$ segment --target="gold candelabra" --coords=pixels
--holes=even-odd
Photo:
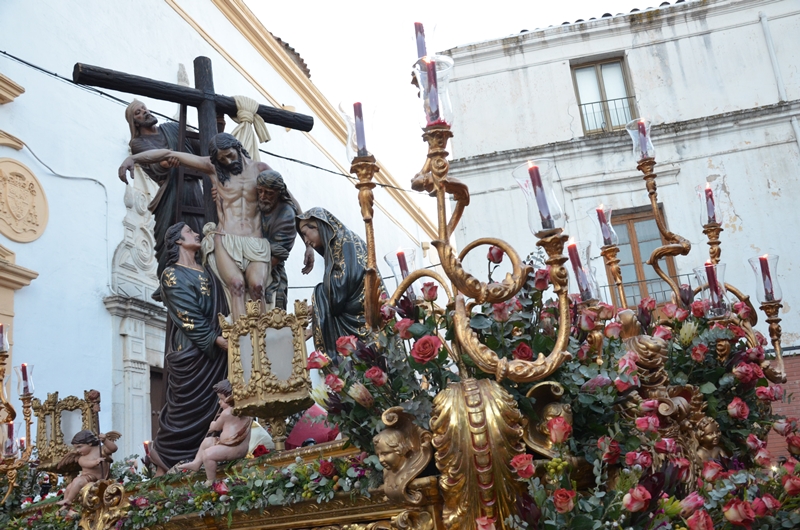
[[[33,393],[24,391],[20,398],[23,405],[22,411],[25,424],[26,441],[28,442],[18,457],[15,449],[15,444],[12,431],[12,438],[6,442],[12,450],[7,452],[4,446],[2,460],[0,464],[0,474],[6,477],[8,484],[8,488],[0,504],[4,504],[16,486],[19,470],[30,461],[33,447],[31,440],[32,412],[32,403]],[[5,413],[4,422],[13,424],[17,416],[16,411],[5,394],[5,380],[9,356],[8,351],[2,351],[0,355],[0,405]]]

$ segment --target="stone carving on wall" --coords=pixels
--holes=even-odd
[[[48,207],[47,200],[42,187],[38,180],[29,168],[14,159],[0,158],[0,232],[11,240],[22,243],[30,242],[39,238],[44,231],[48,220]]]

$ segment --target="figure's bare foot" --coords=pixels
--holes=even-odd
[[[66,508],[70,506],[70,502],[69,502],[65,500],[61,500],[56,503],[57,505],[63,507],[61,508]]]
[[[206,486],[211,487],[213,485],[214,481],[209,479],[204,482],[204,483]]]

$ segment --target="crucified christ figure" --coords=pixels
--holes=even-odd
[[[172,158],[177,159],[179,163],[207,174],[214,185],[219,223],[215,226],[207,224],[204,230],[206,237],[203,246],[210,266],[218,276],[225,288],[234,321],[246,312],[245,300],[247,295],[253,300],[262,300],[261,310],[266,310],[265,289],[271,281],[270,269],[272,260],[269,241],[263,237],[260,212],[258,206],[257,179],[260,172],[271,169],[266,163],[253,161],[237,139],[228,133],[219,133],[212,138],[209,145],[210,156],[201,156],[162,149],[147,151],[126,158],[119,169],[119,177],[125,182],[127,172],[133,173],[134,164],[153,164]],[[303,272],[307,273],[313,266],[313,249],[307,248]]]

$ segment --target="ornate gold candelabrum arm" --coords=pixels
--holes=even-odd
[[[627,308],[627,303],[621,272],[619,265],[620,261],[617,256],[619,252],[619,247],[616,245],[606,245],[601,248],[601,252],[606,268],[610,271],[617,294],[618,302],[618,307],[623,308]]]
[[[704,224],[703,227],[703,233],[708,237],[709,253],[709,257],[712,264],[719,264],[721,252],[720,245],[721,243],[719,238],[720,234],[724,230],[720,224],[716,222]]]
[[[373,190],[376,185],[373,181],[374,175],[380,170],[375,161],[374,155],[357,157],[353,160],[350,172],[357,176],[358,181],[355,185],[359,192],[358,197],[365,226],[367,249],[367,269],[365,275],[365,298],[364,302],[367,327],[376,332],[381,325],[380,306],[380,279],[377,268],[377,263],[375,247],[373,219],[374,211],[374,197]]]
[[[773,382],[778,383],[785,383],[786,377],[784,363],[782,357],[781,337],[782,329],[781,331],[779,312],[782,307],[781,301],[770,301],[761,303],[761,308],[767,316],[766,321],[769,326],[769,333],[771,341],[775,351],[777,369],[767,370],[773,373],[765,371],[765,375]]]
[[[19,459],[15,456],[6,457],[4,456],[0,465],[0,474],[6,475],[8,482],[8,488],[4,497],[0,500],[0,504],[4,504],[10,495],[16,485],[18,472],[29,460],[32,453],[33,445],[31,441],[32,409],[31,411],[32,394],[26,393],[21,396],[23,407],[23,416],[25,423],[26,441],[28,442],[24,451],[21,452]],[[4,390],[0,393],[0,399],[2,399],[2,407],[6,412],[6,421],[13,421],[16,417],[16,411],[8,400]],[[0,354],[0,385],[5,389],[5,376],[7,371],[8,353],[4,352]]]
[[[653,170],[656,163],[654,158],[647,158],[640,161],[636,168],[643,172],[652,210],[660,233],[667,243],[654,250],[647,262],[655,271],[671,288],[679,305],[682,305],[679,287],[675,281],[659,266],[659,259],[681,255],[688,255],[691,250],[691,243],[683,237],[669,231],[658,206],[656,175]]]

